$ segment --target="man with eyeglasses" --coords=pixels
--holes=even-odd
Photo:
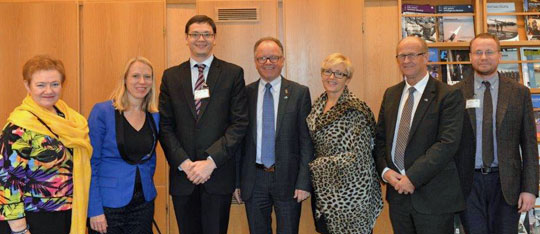
[[[311,109],[310,93],[308,88],[293,81],[284,78],[281,73],[284,64],[283,47],[278,39],[271,37],[266,37],[258,40],[254,46],[254,60],[260,79],[246,86],[249,114],[249,127],[245,138],[244,149],[237,166],[240,170],[238,186],[235,196],[239,201],[244,200],[247,215],[250,233],[255,234],[265,234],[272,233],[272,207],[275,211],[277,222],[277,234],[294,234],[298,233],[301,210],[301,202],[309,197],[311,189],[310,174],[308,165],[313,157],[313,147],[307,126],[306,119]]]
[[[406,37],[399,42],[397,48],[397,62],[405,80],[386,90],[381,106],[376,129],[375,151],[376,167],[384,182],[388,184],[386,191],[386,198],[389,204],[390,217],[394,233],[399,234],[411,234],[415,233],[428,234],[453,234],[454,213],[464,209],[464,203],[459,184],[458,173],[453,158],[460,140],[464,105],[461,93],[440,81],[430,77],[427,70],[428,52],[427,43],[418,37]]]
[[[524,86],[509,78],[504,77],[497,72],[497,67],[501,59],[500,46],[498,38],[488,33],[483,33],[476,36],[470,43],[470,56],[474,74],[456,85],[463,94],[466,101],[464,112],[463,130],[461,143],[456,159],[460,172],[460,177],[467,207],[461,215],[461,219],[466,232],[470,234],[495,234],[518,233],[518,223],[520,212],[526,212],[533,208],[538,194],[538,156],[535,124],[530,91]]]
[[[164,71],[159,100],[160,120],[160,141],[170,167],[169,177],[171,194],[179,230],[183,234],[227,234],[232,193],[235,189],[236,167],[235,153],[240,146],[248,125],[248,117],[245,93],[244,73],[241,67],[216,58],[212,52],[215,43],[216,25],[212,19],[204,15],[196,15],[187,22],[185,28],[186,41],[190,51],[190,59],[177,66],[172,67]]]

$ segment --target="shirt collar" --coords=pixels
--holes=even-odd
[[[429,78],[429,73],[425,73],[427,74],[418,82],[413,86],[409,85],[405,80],[405,90],[407,90],[411,87],[414,87],[419,93],[423,93],[427,85]]]
[[[494,75],[486,79],[484,79],[480,77],[475,73],[474,74],[474,83],[475,89],[479,89],[480,87],[485,86],[481,83],[484,81],[486,81],[490,83],[491,87],[493,87],[498,84],[499,78],[498,72],[497,71]]]
[[[282,78],[283,77],[279,76],[278,77],[274,79],[274,80],[270,82],[266,82],[264,79],[260,78],[259,86],[263,87],[264,88],[267,83],[270,83],[272,86],[272,88],[277,87],[277,85],[280,85]]]
[[[214,58],[213,53],[212,55],[207,58],[207,59],[202,62],[206,67],[205,69],[208,68],[210,68],[210,66]],[[200,64],[202,64],[196,61],[192,58],[190,56],[190,68],[194,68],[195,65]]]

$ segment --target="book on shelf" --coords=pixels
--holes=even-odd
[[[532,105],[534,109],[540,109],[540,94],[536,93],[531,93],[531,97]]]
[[[437,5],[437,13],[473,13],[474,11],[474,9],[472,5]]]
[[[521,59],[523,63],[522,64],[523,84],[530,88],[540,88],[540,63],[530,62],[526,62],[532,60],[540,60],[540,47],[521,47],[520,49]]]
[[[439,29],[438,27],[439,37],[439,41],[446,42],[465,42],[469,41],[473,39],[475,35],[474,30],[474,23],[473,16],[443,16],[438,18],[439,24]],[[472,5],[440,5],[436,7],[438,13],[472,13],[473,9]]]
[[[527,37],[528,40],[540,40],[540,15],[532,15],[530,16],[525,16],[525,25]],[[525,0],[524,3],[524,11],[533,12],[540,12],[540,1],[538,0]]]
[[[436,21],[435,17],[410,17],[402,16],[402,37],[412,36],[416,36],[424,39],[427,43],[431,43],[436,42],[437,35],[436,34]],[[435,7],[431,5],[402,4],[402,15],[419,14],[435,14]]]
[[[540,139],[540,112],[539,110],[535,110],[534,113],[535,124],[536,124],[537,139]]]
[[[498,37],[499,41],[515,41],[519,40],[518,30],[517,23],[517,17],[514,15],[492,15],[487,17],[488,32]],[[508,13],[515,12],[515,2],[499,2],[497,3],[487,3],[487,13]]]
[[[510,78],[518,82],[519,82],[520,78],[519,73],[519,65],[516,63],[499,63],[498,67],[497,69],[500,75],[505,77]],[[515,61],[519,60],[517,48],[502,48],[501,53],[502,61]]]
[[[440,76],[441,70],[441,65],[437,64],[427,64],[428,72],[430,75],[432,77],[440,80],[441,74]],[[428,62],[439,62],[439,53],[437,48],[429,48],[428,51]]]
[[[458,64],[449,64],[441,67],[442,81],[448,84],[453,85],[459,82],[465,78],[473,75],[473,70],[471,64],[459,63],[460,62],[466,62],[470,61],[469,54],[469,50],[462,49],[464,50],[440,50],[440,60],[448,62],[455,62]]]

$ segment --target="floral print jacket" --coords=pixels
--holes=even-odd
[[[73,191],[72,172],[73,166],[72,155],[60,141],[50,136],[33,132],[9,123],[4,129],[0,137],[0,220],[12,220],[24,217],[26,212],[39,212],[62,211],[71,209]]]

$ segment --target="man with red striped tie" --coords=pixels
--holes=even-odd
[[[216,26],[212,19],[204,15],[196,15],[189,20],[185,27],[186,39],[190,52],[190,60],[165,70],[162,81],[159,105],[161,119],[160,126],[160,140],[170,167],[170,189],[179,230],[183,234],[215,234],[227,232],[231,199],[235,186],[235,153],[243,138],[248,124],[248,115],[244,88],[245,86],[243,69],[236,65],[220,60],[213,55],[212,51],[215,44]]]

